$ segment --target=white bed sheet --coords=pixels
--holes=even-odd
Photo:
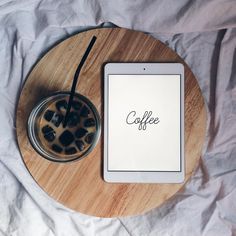
[[[176,1],[172,0],[166,1],[143,0],[131,1],[59,0],[21,0],[17,1],[1,0],[0,5],[0,144],[0,235],[36,236],[41,235],[164,235],[200,235],[225,236],[236,235],[236,99],[236,1],[224,0],[193,1],[189,0]],[[15,110],[21,89],[28,73],[36,61],[53,45],[58,41],[82,30],[94,27],[113,26],[104,22],[110,22],[118,26],[143,31],[151,34],[171,47],[187,62],[197,78],[205,100],[208,112],[208,124],[205,145],[203,151],[200,165],[184,190],[162,206],[143,215],[132,217],[105,219],[88,216],[69,210],[48,197],[36,184],[27,171],[23,163],[17,146],[15,128]]]

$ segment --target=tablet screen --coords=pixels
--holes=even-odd
[[[181,111],[182,107],[181,102],[181,80],[180,75],[128,75],[109,74],[108,77],[108,113],[107,117],[108,125],[107,135],[108,171],[164,171],[177,172],[181,171]]]

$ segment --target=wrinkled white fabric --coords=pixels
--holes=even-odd
[[[195,0],[170,1],[158,0],[117,1],[111,0],[90,1],[82,0],[23,0],[19,1],[1,0],[0,5],[0,137],[0,235],[34,236],[43,235],[139,235],[188,235],[225,236],[236,235],[236,99],[236,0]],[[205,144],[203,151],[200,165],[182,192],[178,194],[162,206],[140,216],[107,219],[88,216],[78,213],[64,207],[47,196],[37,185],[27,171],[22,161],[16,141],[15,124],[15,117],[16,105],[24,82],[30,70],[40,57],[53,45],[71,35],[86,29],[111,25],[104,22],[110,22],[118,26],[143,31],[151,34],[165,43],[178,53],[188,64],[197,78],[203,94],[208,112],[208,123]]]

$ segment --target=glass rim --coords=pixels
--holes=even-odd
[[[53,162],[64,163],[68,163],[81,160],[81,159],[85,158],[88,154],[92,152],[99,140],[101,132],[101,122],[99,114],[96,108],[92,102],[86,97],[76,92],[74,96],[80,99],[87,105],[88,105],[92,112],[96,121],[96,129],[95,136],[92,143],[86,151],[81,155],[74,157],[70,159],[70,158],[65,159],[65,158],[60,159],[45,151],[42,147],[42,145],[40,145],[35,133],[35,124],[36,124],[35,120],[38,114],[38,113],[43,107],[46,104],[54,98],[61,95],[70,95],[70,91],[61,91],[53,93],[52,94],[40,100],[34,107],[30,113],[28,117],[27,124],[27,135],[30,142],[35,151],[42,157],[48,160]]]

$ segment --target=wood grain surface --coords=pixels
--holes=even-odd
[[[68,207],[85,214],[102,217],[109,217],[133,215],[141,214],[159,206],[181,189],[188,180],[198,163],[200,156],[205,135],[206,121],[206,112],[203,98],[195,77],[187,65],[176,53],[159,41],[143,33],[120,28],[108,29],[96,29],[80,33],[65,40],[54,47],[39,61],[29,75],[20,96],[17,112],[17,138],[23,160],[27,168],[39,186],[53,198]],[[32,147],[27,136],[27,119],[33,107],[43,98],[57,91],[69,91],[75,70],[93,34],[97,36],[97,40],[81,72],[77,86],[77,91],[91,100],[98,110],[103,122],[103,63],[108,62],[179,62],[184,64],[185,68],[185,155],[186,175],[185,182],[181,184],[113,184],[104,182],[102,178],[103,132],[94,150],[85,158],[80,161],[64,164],[51,162],[40,156]]]

